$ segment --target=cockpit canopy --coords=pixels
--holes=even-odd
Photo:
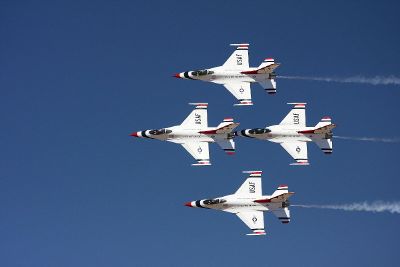
[[[162,128],[164,129],[152,130],[151,130],[148,132],[152,135],[155,135],[168,134],[172,132],[171,130],[166,129]]]
[[[262,134],[271,132],[271,130],[267,128],[256,128],[249,130],[249,133],[252,134]]]
[[[205,70],[195,70],[197,71],[192,71],[191,75],[194,76],[203,76],[208,74],[212,74],[214,73],[213,71]]]
[[[224,203],[227,201],[224,199],[206,199],[208,200],[204,200],[203,203],[207,205],[211,205]]]

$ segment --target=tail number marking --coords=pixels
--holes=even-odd
[[[195,124],[201,124],[201,115],[196,113],[194,114],[195,116]]]
[[[249,182],[249,193],[255,193],[255,183],[253,182]]]
[[[295,113],[294,113],[293,114],[293,123],[295,124],[299,124],[299,119],[300,121],[299,114]]]
[[[236,54],[237,65],[242,65],[242,56],[238,54]]]

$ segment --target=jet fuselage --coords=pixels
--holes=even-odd
[[[281,202],[271,202],[259,203],[254,201],[257,199],[240,198],[234,195],[228,195],[226,196],[212,199],[208,199],[198,200],[186,203],[185,205],[191,207],[205,208],[219,210],[234,213],[241,210],[250,210],[265,211],[274,210],[286,207],[288,207],[289,203],[286,198]],[[263,196],[259,199],[269,199],[273,196]]]
[[[254,83],[275,77],[275,73],[265,74],[242,74],[243,71],[249,72],[258,70],[255,68],[251,68],[244,70],[227,70],[220,67],[217,67],[209,69],[196,71],[188,71],[180,73],[175,75],[175,77],[180,78],[198,80],[217,83],[218,84],[223,84],[228,83],[233,81]]]
[[[247,129],[236,132],[236,135],[270,141],[279,143],[283,140],[288,141],[292,139],[297,141],[310,142],[316,139],[327,139],[331,138],[331,134],[300,133],[303,132],[311,131],[315,130],[315,127],[306,127],[295,129],[287,128],[281,125],[274,125],[264,128]]]
[[[149,138],[164,141],[170,141],[180,143],[179,140],[185,141],[190,140],[194,140],[202,142],[207,142],[211,143],[217,140],[231,139],[234,136],[226,133],[220,134],[214,133],[216,134],[205,134],[200,132],[199,130],[185,129],[179,126],[172,126],[174,127],[165,128],[157,130],[146,130],[137,132],[132,134],[132,136],[139,137]],[[201,131],[213,131],[217,129],[216,127],[209,127]]]

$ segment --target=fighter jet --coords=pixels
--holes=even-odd
[[[279,125],[275,125],[264,128],[245,129],[235,133],[236,136],[241,136],[266,140],[280,144],[296,161],[290,165],[309,165],[307,149],[307,142],[315,142],[325,154],[332,154],[332,129],[337,126],[331,122],[331,117],[323,117],[319,123],[314,127],[306,127],[305,103],[287,103],[295,106],[280,123]]]
[[[208,127],[207,112],[208,103],[190,103],[188,104],[197,106],[180,125],[160,129],[146,130],[137,132],[133,132],[130,136],[137,137],[155,139],[181,144],[197,161],[193,166],[200,166],[211,165],[209,154],[209,143],[215,142],[229,155],[233,155],[235,152],[235,144],[233,140],[234,134],[232,133],[233,129],[237,127],[240,124],[233,122],[233,118],[226,118],[216,127]]]
[[[185,203],[185,206],[192,207],[205,208],[219,210],[236,214],[252,231],[249,235],[265,235],[264,220],[263,211],[270,211],[283,223],[290,223],[290,218],[289,203],[288,198],[295,193],[293,192],[288,192],[288,185],[280,185],[272,195],[263,196],[261,179],[262,171],[246,171],[242,172],[250,174],[246,180],[234,194],[210,199],[199,200]]]
[[[269,94],[276,94],[276,83],[274,79],[277,75],[273,71],[281,64],[276,62],[271,58],[267,58],[257,67],[249,67],[248,48],[249,44],[230,44],[237,48],[222,66],[215,67],[207,69],[192,71],[188,71],[180,73],[174,75],[174,77],[195,80],[199,80],[211,82],[224,85],[228,91],[232,93],[239,101],[239,103],[234,105],[238,106],[253,105],[251,95],[250,83],[258,82]]]

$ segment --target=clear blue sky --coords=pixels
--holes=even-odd
[[[289,167],[291,159],[278,144],[238,138],[236,156],[228,157],[215,145],[210,146],[213,166],[206,168],[191,167],[192,159],[180,146],[151,140],[134,139],[128,136],[133,131],[179,124],[192,109],[187,102],[209,102],[209,125],[217,125],[224,117],[231,116],[241,123],[240,128],[261,127],[279,122],[291,108],[285,102],[307,102],[308,125],[315,125],[323,115],[330,115],[338,125],[336,135],[399,137],[399,87],[279,80],[277,96],[268,96],[259,85],[252,85],[254,107],[232,107],[235,100],[223,87],[202,82],[173,79],[170,75],[186,70],[222,64],[232,51],[228,44],[234,42],[250,42],[250,65],[257,66],[266,57],[273,57],[281,64],[277,74],[311,76],[400,75],[399,1],[249,1],[96,1],[1,1],[0,6],[0,210],[0,266],[17,266],[274,266],[282,264],[297,266],[397,266],[399,261],[398,247],[400,216],[387,213],[375,214],[292,208],[292,223],[283,226],[272,214],[265,214],[267,236],[263,238],[247,238],[248,228],[233,215],[201,209],[190,209],[182,205],[185,201],[228,194],[235,191],[245,178],[241,170],[263,169],[263,191],[267,194],[284,182],[296,193],[291,202],[301,204],[335,204],[379,200],[399,200],[398,144],[375,143],[335,140],[333,156],[326,156],[312,143],[309,147],[310,167]]]

